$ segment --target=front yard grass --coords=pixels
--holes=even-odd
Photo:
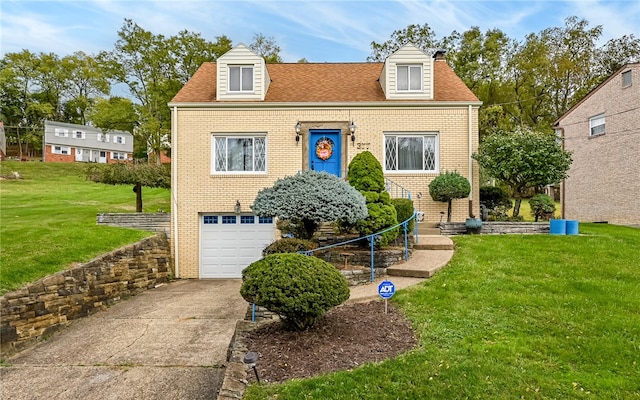
[[[421,341],[418,348],[393,360],[363,366],[352,371],[335,373],[311,379],[291,381],[280,385],[252,385],[245,394],[245,399],[520,399],[640,399],[640,229],[581,223],[579,236],[521,235],[479,235],[455,237],[456,252],[450,264],[431,279],[415,287],[398,292],[392,299],[409,317]],[[376,329],[375,324],[361,329]]]
[[[74,164],[4,161],[0,165],[0,175],[9,175],[16,170],[23,179],[2,180],[0,184],[0,294],[63,269],[76,262],[85,262],[98,255],[153,234],[149,232],[96,225],[96,214],[102,212],[135,212],[135,196],[130,185],[114,186],[94,183],[86,180],[83,174],[86,164]],[[168,212],[170,201],[169,190],[143,188],[144,211],[154,212],[161,208]]]

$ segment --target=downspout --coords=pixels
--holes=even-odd
[[[564,219],[565,217],[565,195],[566,179],[563,179],[561,183],[560,199],[561,205],[561,218]],[[561,131],[560,137],[562,142],[562,150],[566,150],[565,147],[565,129],[561,127],[553,126],[557,133],[558,130]]]
[[[471,188],[469,198],[469,217],[472,218],[474,217],[473,208],[473,195],[474,191],[473,178],[473,157],[472,159],[473,151],[473,126],[472,105],[468,105],[468,148],[469,152],[468,157],[469,160],[468,169],[470,188]]]
[[[173,223],[172,240],[174,244],[174,270],[176,279],[180,277],[179,270],[179,252],[178,229],[178,213],[177,190],[177,120],[177,107],[174,105],[172,112],[171,139],[172,170],[171,179],[171,197],[172,201],[171,208]]]

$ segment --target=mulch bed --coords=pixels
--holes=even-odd
[[[336,370],[348,370],[369,362],[377,362],[397,356],[415,347],[417,340],[410,323],[402,313],[389,303],[388,314],[384,314],[384,301],[373,301],[368,303],[360,303],[345,305],[329,311],[322,319],[311,328],[303,332],[287,331],[280,322],[270,323],[252,331],[246,341],[248,349],[259,354],[257,369],[262,382],[280,382],[295,378],[305,378]],[[248,379],[255,382],[255,375],[249,370]]]

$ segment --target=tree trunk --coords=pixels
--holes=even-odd
[[[451,222],[452,210],[452,199],[449,199],[448,201],[447,218],[447,222]]]
[[[513,213],[512,217],[518,217],[522,200],[521,198],[515,198],[515,201]]]
[[[142,212],[142,188],[141,183],[137,182],[133,188],[133,190],[136,194],[136,212]]]

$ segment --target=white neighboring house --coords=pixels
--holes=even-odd
[[[50,121],[45,121],[45,127],[43,157],[43,162],[86,162],[109,163],[133,160],[133,134],[124,131],[112,130],[105,133],[99,128],[89,126]]]

